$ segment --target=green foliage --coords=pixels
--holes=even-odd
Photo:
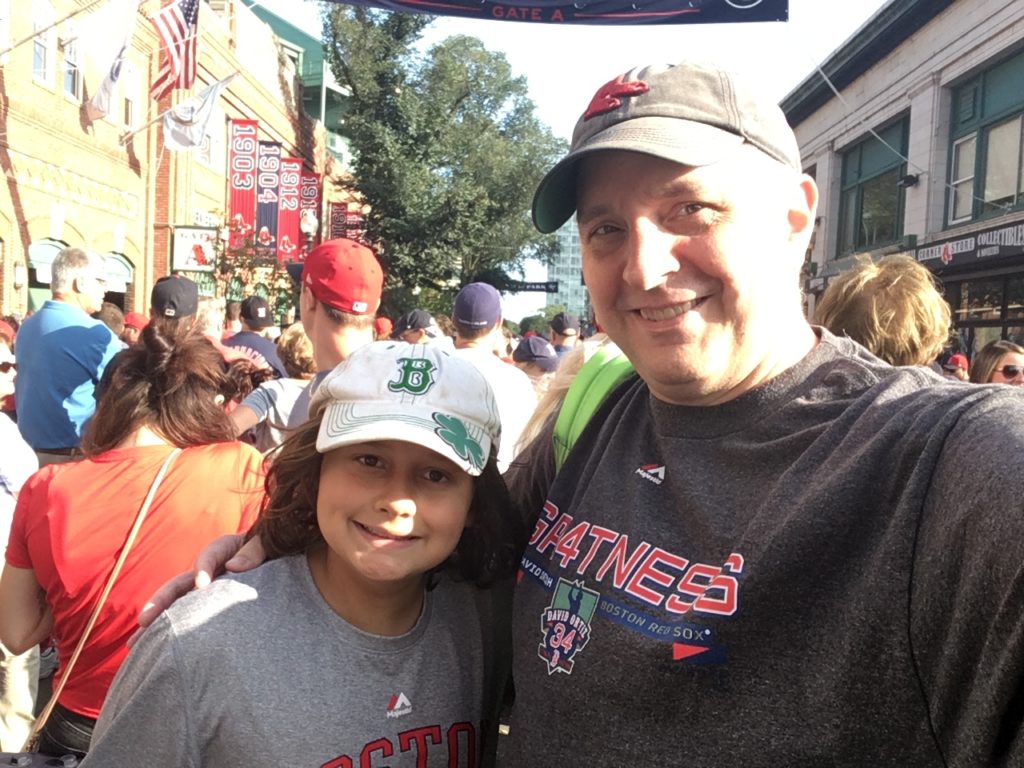
[[[240,301],[249,295],[259,295],[266,299],[270,305],[276,322],[280,323],[298,303],[298,287],[288,275],[283,264],[256,241],[252,231],[245,233],[235,233],[230,243],[222,243],[215,280],[216,286],[215,295],[224,297],[229,301]]]
[[[543,308],[540,313],[528,316],[521,319],[519,325],[521,332],[525,333],[530,330],[547,337],[548,333],[548,328],[553,317],[558,313],[568,311],[564,305],[554,304]]]
[[[541,175],[565,150],[564,144],[537,120],[524,78],[514,77],[504,55],[486,50],[478,39],[463,36],[448,38],[421,55],[415,47],[431,17],[334,4],[325,14],[325,54],[339,83],[351,92],[343,128],[355,156],[351,186],[370,207],[364,223],[369,241],[377,243],[386,274],[385,305],[398,304],[399,295],[419,287],[425,296],[408,306],[443,307],[460,285],[482,279],[501,289],[528,257],[545,259],[554,247],[553,237],[537,234],[528,216],[532,195]]]

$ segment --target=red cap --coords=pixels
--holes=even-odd
[[[140,313],[136,312],[128,312],[124,317],[124,325],[138,330],[144,329],[148,323],[148,318]]]
[[[393,330],[393,322],[388,318],[384,316],[380,316],[375,319],[374,323],[375,335],[382,337],[390,337]]]
[[[951,370],[958,368],[965,371],[969,370],[969,366],[967,358],[962,354],[957,353],[950,356],[944,365],[943,363],[943,368]]]
[[[380,303],[383,284],[383,275],[381,267],[373,251],[360,243],[344,238],[325,241],[310,252],[303,262],[288,266],[290,273],[294,275],[293,268],[301,267],[301,284],[309,289],[316,299],[330,306],[351,314],[364,315],[375,313]]]

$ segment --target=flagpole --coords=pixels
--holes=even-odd
[[[157,114],[157,115],[141,126],[123,134],[119,139],[119,143],[122,147],[132,138],[139,133],[145,130],[159,121],[169,112],[181,105],[182,101]],[[234,77],[241,73],[239,69],[225,77],[210,84],[204,87],[207,88],[217,83]],[[195,97],[195,92],[189,98]]]
[[[54,28],[68,20],[93,7],[105,0],[93,0],[84,6],[72,12],[44,27],[35,31],[30,35],[19,40],[0,52],[0,58],[21,45]],[[149,0],[140,0],[138,7],[140,7]]]

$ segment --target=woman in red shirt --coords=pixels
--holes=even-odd
[[[58,683],[159,467],[174,447],[182,448],[159,487],[147,517],[80,656],[41,735],[40,752],[85,754],[104,696],[127,652],[126,642],[136,628],[137,613],[159,585],[190,566],[199,549],[214,536],[247,530],[256,518],[263,495],[262,458],[255,448],[233,440],[233,429],[223,407],[227,400],[239,400],[251,391],[254,376],[262,376],[248,359],[227,363],[211,343],[196,331],[178,331],[151,324],[142,333],[141,343],[127,350],[82,439],[83,461],[46,467],[27,480],[18,499],[0,586],[0,639],[16,654],[53,635],[61,661],[54,679]]]

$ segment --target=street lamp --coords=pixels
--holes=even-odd
[[[307,254],[312,250],[314,237],[318,233],[319,227],[319,221],[313,210],[308,208],[302,210],[300,216],[299,228],[305,238],[305,253]]]

